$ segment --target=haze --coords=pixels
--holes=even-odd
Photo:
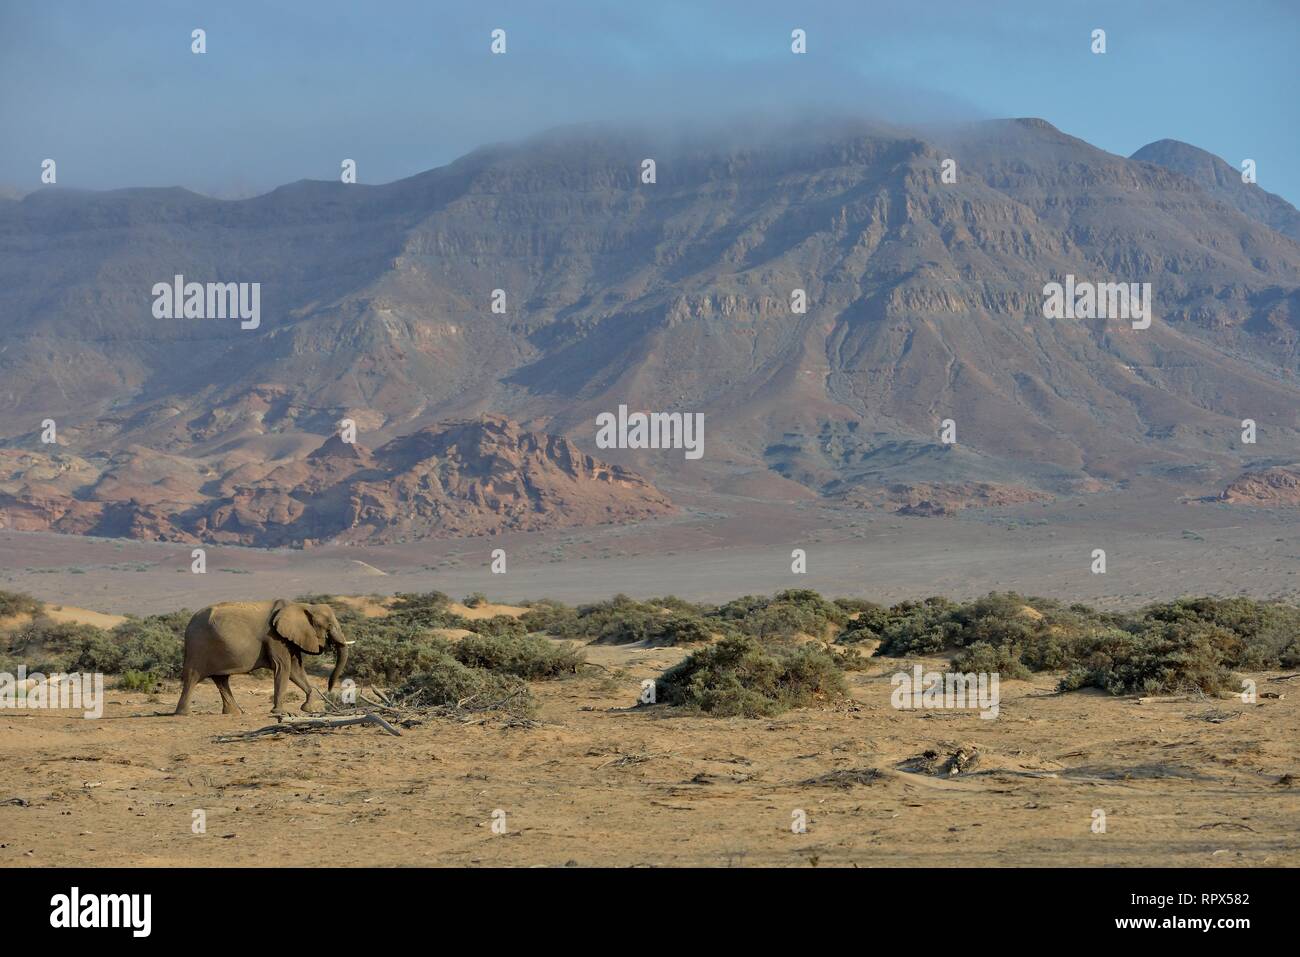
[[[1300,201],[1300,178],[1291,159],[1300,151],[1300,130],[1294,122],[1295,61],[1290,42],[1298,12],[1284,3],[1105,3],[1045,5],[1034,0],[983,5],[943,1],[909,6],[831,2],[805,7],[768,0],[700,5],[667,0],[646,7],[591,2],[440,4],[400,1],[383,3],[178,3],[7,5],[0,12],[0,184],[19,194],[38,188],[41,160],[56,158],[61,186],[92,188],[179,185],[218,196],[246,196],[301,178],[336,179],[342,158],[356,159],[361,182],[389,182],[445,163],[484,143],[517,139],[558,123],[787,115],[813,106],[913,123],[991,116],[1042,116],[1063,130],[1122,156],[1160,137],[1192,142],[1237,166],[1244,157],[1257,160],[1261,187]],[[507,55],[488,54],[490,30],[507,30]],[[1107,30],[1107,54],[1092,55],[1088,38],[1095,27]],[[808,55],[790,54],[790,31],[807,30]],[[207,30],[208,53],[190,53],[190,32]]]

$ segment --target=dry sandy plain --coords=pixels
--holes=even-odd
[[[899,711],[890,706],[890,676],[916,661],[874,658],[867,672],[850,673],[851,703],[754,720],[684,716],[660,707],[632,709],[640,685],[686,653],[682,649],[590,646],[589,659],[608,670],[532,686],[542,705],[537,721],[433,719],[394,738],[371,726],[218,744],[217,735],[270,724],[270,682],[244,676],[231,682],[245,714],[222,717],[215,688],[200,686],[191,717],[171,717],[175,692],[152,696],[110,690],[102,721],[53,712],[0,711],[0,865],[617,865],[792,866],[1025,865],[1300,866],[1300,678],[1257,674],[1260,701],[1114,698],[1094,692],[1055,694],[1053,675],[1003,682],[1000,716],[986,721],[973,712]],[[1120,607],[1191,592],[1297,597],[1300,519],[1293,510],[1264,511],[1185,503],[1154,495],[936,518],[909,518],[804,505],[778,508],[747,500],[701,503],[676,520],[653,525],[367,549],[266,552],[212,548],[206,576],[189,574],[189,547],[0,533],[0,586],[109,614],[195,608],[220,599],[441,589],[456,597],[478,589],[499,600],[549,596],[574,601],[627,593],[717,599],[797,585],[885,601],[936,593],[962,597],[1005,588]],[[928,751],[940,761],[962,748],[980,757],[955,776],[915,764]],[[808,548],[810,573],[797,579],[788,572],[790,547]],[[1092,547],[1108,548],[1108,575],[1086,572]],[[488,552],[507,548],[508,575],[489,575]],[[206,811],[206,834],[191,833],[193,811]],[[807,833],[791,831],[794,812],[806,812]],[[491,828],[497,809],[505,813],[505,834]],[[1096,811],[1105,813],[1105,834],[1092,830]]]
[[[29,592],[55,605],[64,603],[114,614],[150,614],[230,600],[285,597],[306,593],[356,594],[441,591],[458,598],[477,590],[507,602],[548,597],[572,603],[604,599],[621,592],[643,599],[672,593],[688,600],[715,601],[795,587],[889,603],[937,594],[964,599],[1003,589],[1121,609],[1189,593],[1300,599],[1300,508],[1261,509],[1180,500],[1174,491],[1156,486],[1123,493],[1093,495],[1015,509],[968,510],[949,517],[905,517],[882,511],[831,506],[818,501],[780,502],[671,490],[681,514],[658,522],[369,547],[321,546],[306,550],[208,546],[206,575],[191,575],[191,545],[0,531],[0,588]],[[490,574],[491,551],[500,547],[507,553],[507,574]],[[1092,549],[1107,550],[1108,573],[1090,574]],[[807,574],[791,574],[792,549],[807,551]]]
[[[1250,706],[1235,699],[1146,701],[1089,693],[1055,694],[1051,677],[1004,682],[999,718],[986,721],[973,712],[897,711],[890,706],[892,659],[851,676],[852,702],[757,720],[676,716],[661,708],[628,709],[640,685],[683,652],[626,646],[592,648],[590,658],[615,672],[533,685],[543,705],[535,724],[494,717],[475,724],[440,718],[392,737],[371,726],[217,744],[216,735],[268,725],[270,683],[246,677],[231,682],[245,714],[222,717],[215,688],[202,685],[189,718],[167,716],[175,697],[109,692],[104,720],[51,713],[7,712],[0,719],[0,865],[111,865],[855,866],[962,865],[1300,866],[1300,765],[1295,744],[1300,715],[1297,681],[1255,674],[1260,690],[1282,694]],[[980,759],[956,775],[929,773],[908,763],[930,750],[943,759],[960,748],[978,751]],[[190,830],[195,809],[206,811],[206,834]],[[806,812],[807,833],[792,832],[793,814]],[[496,810],[504,811],[505,834],[491,829]],[[1106,833],[1092,832],[1097,810],[1105,814]]]

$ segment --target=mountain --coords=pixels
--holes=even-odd
[[[207,503],[178,526],[187,534],[266,543],[288,538],[413,535],[502,527],[500,521],[457,511],[475,484],[431,465],[443,491],[423,501],[409,530],[385,514],[384,501],[415,501],[399,451],[412,436],[489,414],[520,424],[521,433],[553,435],[651,482],[720,491],[764,471],[776,484],[855,502],[878,500],[883,487],[924,489],[894,496],[893,503],[1025,500],[1156,480],[1198,488],[1238,474],[1253,460],[1300,460],[1300,246],[1251,208],[1179,171],[1103,152],[1034,118],[920,133],[849,121],[815,121],[782,128],[668,134],[582,126],[479,150],[447,166],[381,187],[304,181],[249,200],[219,201],[174,188],[81,193],[54,186],[0,206],[0,402],[0,445],[36,455],[43,419],[54,419],[68,455],[133,469],[184,462],[205,480],[184,490]],[[1146,330],[1119,319],[1045,319],[1045,287],[1070,275],[1085,283],[1151,283],[1154,317]],[[598,448],[595,418],[618,409],[704,414],[704,453]],[[154,286],[184,281],[260,283],[260,325],[251,330],[230,319],[155,319]],[[322,464],[313,454],[347,417],[374,463],[347,469],[348,525],[317,520]],[[596,512],[617,521],[657,511],[662,494],[633,483],[642,499]],[[582,523],[594,517],[577,493],[547,500]],[[520,503],[529,480],[503,459],[500,475]],[[376,495],[374,525],[352,512],[351,495]],[[248,472],[265,464],[285,470],[276,491]],[[1258,422],[1259,445],[1239,442],[1245,418]],[[939,441],[942,420],[954,419],[956,444]],[[130,522],[160,524],[144,502]],[[76,486],[74,501],[89,502],[98,483]],[[644,159],[655,160],[655,183],[641,182]],[[807,312],[792,310],[793,290],[806,291]],[[494,289],[504,292],[504,312],[493,312]]]
[[[0,450],[0,527],[184,542],[206,541],[257,546],[310,545],[322,540],[377,542],[405,541],[438,533],[471,535],[639,520],[672,512],[671,502],[634,472],[594,460],[562,437],[527,432],[502,417],[488,416],[413,432],[371,451],[333,436],[303,458],[287,462],[226,462],[225,477],[213,483],[204,464],[132,448],[99,463],[58,452],[48,454]]]
[[[1176,140],[1164,139],[1146,145],[1132,155],[1133,160],[1152,163],[1185,175],[1206,193],[1241,212],[1250,218],[1300,242],[1300,211],[1280,197],[1264,190],[1257,185],[1244,183],[1241,172],[1209,152]]]

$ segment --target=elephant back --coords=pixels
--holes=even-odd
[[[256,602],[223,602],[208,607],[195,614],[186,633],[188,638],[192,630],[207,635],[216,634],[243,635],[261,637],[268,635],[270,630],[269,622],[272,609],[272,601]]]

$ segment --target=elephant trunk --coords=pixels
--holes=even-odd
[[[328,681],[328,690],[332,692],[345,667],[349,656],[349,643],[342,641],[335,641],[334,648],[336,655],[336,661]]]

